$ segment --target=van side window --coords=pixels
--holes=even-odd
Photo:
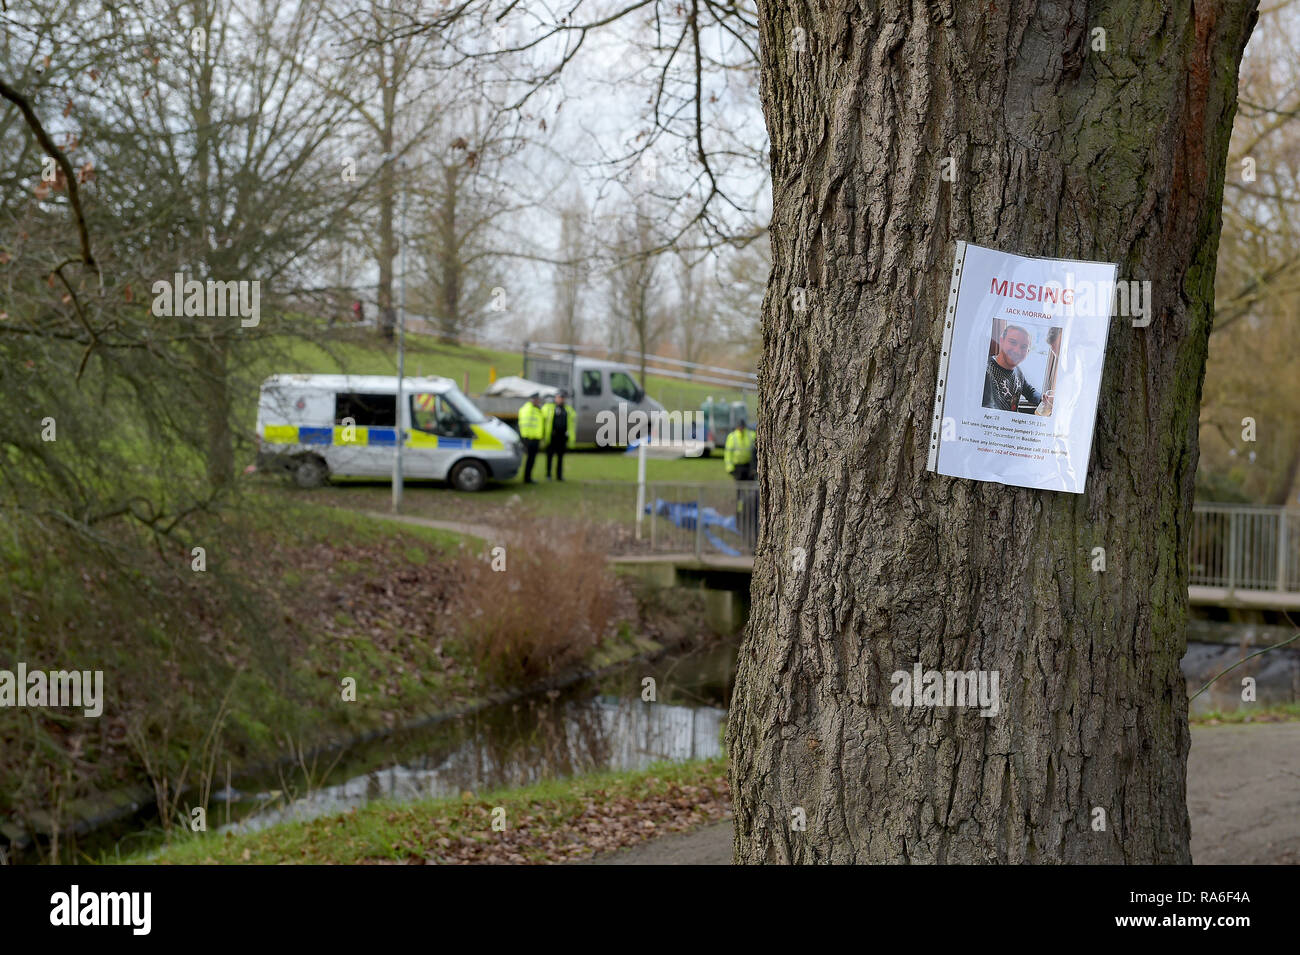
[[[356,426],[396,427],[396,396],[392,394],[338,393],[336,399],[335,423],[342,426],[344,418],[352,418]]]
[[[582,392],[584,396],[599,396],[601,393],[601,372],[598,370],[584,370],[582,373]]]
[[[467,421],[460,412],[440,395],[430,394],[412,395],[410,399],[411,420],[416,430],[445,437],[472,437],[473,433]]]
[[[616,371],[610,373],[610,387],[614,395],[629,401],[636,401],[639,396],[639,390],[632,378],[625,373]]]

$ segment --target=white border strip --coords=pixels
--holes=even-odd
[[[945,318],[945,327],[941,355],[938,367],[935,396],[935,410],[931,433],[927,470],[936,471],[942,423],[945,393],[945,383],[949,365],[956,306],[967,243],[958,239],[952,274],[952,281]]]

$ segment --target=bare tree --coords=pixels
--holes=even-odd
[[[330,189],[326,145],[340,111],[335,99],[320,94],[330,75],[308,61],[321,41],[324,17],[320,3],[302,3],[290,11],[256,10],[247,16],[230,4],[193,0],[180,7],[184,28],[151,36],[149,24],[176,14],[176,8],[147,1],[104,10],[105,30],[84,36],[60,90],[68,146],[84,159],[78,174],[92,194],[86,212],[93,228],[113,241],[100,241],[98,275],[78,279],[63,302],[23,296],[24,319],[65,314],[38,334],[57,339],[66,320],[86,344],[73,371],[87,374],[94,356],[117,351],[116,388],[130,381],[139,412],[157,416],[162,433],[192,444],[211,490],[227,487],[233,475],[236,439],[231,423],[236,411],[230,378],[238,349],[265,334],[279,301],[302,280],[304,255],[333,227],[350,198],[347,188]],[[256,282],[265,292],[266,325],[245,328],[239,315],[192,317],[154,314],[154,282],[172,282],[177,272],[186,279]],[[32,44],[51,43],[61,26],[49,21],[34,27]],[[179,477],[161,495],[174,501],[184,483]],[[36,201],[49,203],[48,184],[36,183]],[[36,265],[37,258],[25,253],[15,257],[24,270]],[[165,372],[150,373],[149,359],[159,359]],[[188,473],[189,465],[173,459],[177,475]],[[97,489],[121,486],[115,479]]]
[[[735,357],[751,365],[756,365],[762,350],[761,317],[763,299],[771,268],[771,247],[767,236],[763,235],[752,242],[735,248],[722,250],[711,296],[718,317],[719,337]]]
[[[1201,457],[1197,477],[1198,493],[1210,499],[1282,504],[1292,499],[1300,473],[1300,430],[1293,410],[1300,401],[1300,382],[1292,371],[1300,360],[1294,329],[1300,294],[1300,172],[1294,161],[1300,142],[1300,8],[1283,4],[1266,10],[1242,66],[1240,97],[1225,179],[1222,234],[1216,272],[1216,308],[1200,416]]]
[[[659,270],[661,247],[654,233],[653,223],[642,201],[634,199],[613,225],[614,236],[610,245],[612,264],[608,270],[609,293],[609,314],[613,346],[619,349],[631,347],[640,354],[640,386],[646,388],[646,355],[656,348],[671,326],[671,313],[662,306]]]
[[[415,217],[422,228],[413,240],[421,270],[415,281],[415,309],[432,317],[444,341],[457,341],[464,333],[480,331],[490,308],[506,310],[512,289],[507,288],[505,260],[514,232],[502,229],[503,223],[515,223],[530,201],[517,199],[515,187],[508,181],[512,161],[524,142],[500,114],[473,102],[445,107],[435,130],[426,134],[416,151],[423,177],[413,185],[419,194]]]
[[[677,287],[677,301],[672,320],[677,345],[682,359],[693,362],[701,362],[710,345],[710,336],[716,328],[711,303],[705,295],[707,287],[700,274],[707,265],[701,254],[679,249],[674,256]]]
[[[372,196],[374,203],[370,244],[378,269],[377,303],[381,336],[391,341],[396,323],[394,288],[396,263],[399,249],[395,220],[402,189],[409,187],[416,174],[404,169],[413,147],[422,141],[438,120],[437,107],[446,104],[445,78],[432,70],[436,53],[447,36],[434,32],[402,32],[421,7],[415,0],[369,1],[360,11],[340,10],[335,27],[346,65],[354,72],[354,83],[337,90],[358,127],[350,160],[356,165],[369,162],[377,164]],[[454,17],[443,26],[450,31],[454,26]]]
[[[397,32],[398,36],[445,33],[450,20],[467,27],[450,42],[440,67],[452,70],[487,61],[502,63],[509,79],[491,90],[494,104],[540,125],[564,103],[563,78],[600,39],[617,38],[621,54],[612,72],[608,60],[600,60],[597,79],[612,88],[646,90],[643,106],[630,119],[626,133],[599,161],[613,183],[635,175],[648,182],[663,213],[662,243],[673,246],[689,231],[705,235],[711,245],[749,241],[765,227],[767,141],[749,108],[757,98],[758,56],[755,0],[627,0],[610,5],[581,0],[560,9],[528,4],[500,4],[490,0],[464,0],[433,12]]]
[[[587,207],[580,194],[574,194],[560,212],[559,241],[553,275],[553,333],[557,341],[569,345],[582,344],[585,326],[582,310],[584,288],[588,280],[588,260],[591,254],[589,234],[590,223]]]

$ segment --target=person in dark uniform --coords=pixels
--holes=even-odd
[[[550,481],[552,470],[552,459],[555,459],[555,480],[563,481],[563,458],[566,451],[573,448],[576,441],[576,415],[572,407],[567,405],[567,392],[562,390],[556,394],[553,402],[549,402],[541,408],[542,418],[542,446],[546,456],[546,477]]]

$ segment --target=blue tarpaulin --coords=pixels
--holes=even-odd
[[[668,518],[679,528],[695,531],[697,522],[697,513],[702,521],[701,535],[716,550],[728,556],[740,556],[741,551],[731,546],[709,529],[716,528],[740,537],[735,514],[724,517],[712,507],[706,507],[700,510],[697,502],[668,501],[657,499],[651,504],[646,504],[645,512]]]

